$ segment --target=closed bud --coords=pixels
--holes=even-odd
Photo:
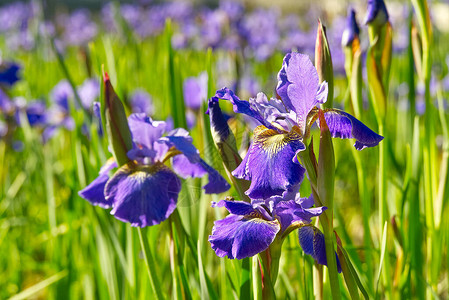
[[[326,34],[326,29],[319,19],[318,26],[317,35],[315,49],[315,66],[317,70],[319,78],[320,84],[325,80],[328,84],[328,97],[327,101],[324,105],[329,108],[333,107],[333,68],[331,55],[329,46]]]
[[[112,148],[113,154],[120,167],[130,161],[127,155],[128,151],[132,149],[132,136],[129,127],[123,104],[115,92],[110,81],[108,74],[103,71],[104,92],[103,111],[102,113],[105,119],[105,126],[107,133],[110,147]]]
[[[355,39],[358,42],[360,31],[360,29],[357,23],[356,18],[356,14],[354,9],[350,8],[348,12],[348,14],[346,22],[346,26],[343,32],[342,37],[342,46],[345,47],[351,47]]]
[[[368,0],[367,12],[364,23],[371,26],[376,27],[380,27],[384,25],[389,21],[389,17],[388,12],[386,8],[386,6],[383,0]]]
[[[234,135],[229,127],[226,119],[221,110],[219,103],[219,99],[216,97],[211,97],[208,102],[208,109],[206,113],[210,118],[210,122],[212,137],[221,157],[227,173],[238,191],[243,200],[248,200],[247,196],[243,193],[249,188],[249,182],[245,180],[239,179],[231,175],[231,172],[235,170],[240,164],[243,161],[238,152]]]

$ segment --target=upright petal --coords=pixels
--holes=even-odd
[[[134,142],[149,149],[154,149],[154,143],[162,136],[166,129],[166,124],[162,121],[154,121],[144,113],[134,113],[129,116],[128,119],[129,126],[132,133],[132,137]]]
[[[121,221],[128,222],[133,226],[145,227],[158,224],[167,219],[176,207],[177,200],[181,187],[181,183],[176,174],[160,162],[150,166],[142,165],[137,165],[131,162],[120,168],[107,183],[105,189],[105,199],[111,203],[113,208],[111,214]]]
[[[324,115],[326,122],[333,137],[344,138],[342,139],[353,138],[357,140],[354,146],[357,150],[361,150],[366,147],[370,147],[377,146],[379,142],[383,140],[383,137],[374,132],[365,125],[360,121],[351,115],[343,111],[336,109],[330,109],[324,111]]]
[[[250,188],[245,192],[251,199],[265,199],[275,195],[282,195],[284,191],[289,191],[303,180],[305,169],[299,164],[292,161],[298,152],[304,150],[305,146],[302,142],[300,135],[294,131],[287,133],[280,134],[274,130],[259,126],[254,133],[254,140],[248,151],[244,159],[237,169],[231,173],[236,177],[242,179],[251,180]]]
[[[315,68],[307,55],[294,52],[287,54],[284,58],[283,65],[278,74],[278,83],[276,91],[281,98],[284,104],[287,108],[296,112],[299,126],[303,131],[306,124],[306,119],[309,112],[318,102],[317,97],[317,92],[320,88],[320,93],[319,102],[324,103],[326,99],[322,96],[324,95],[322,89],[326,89],[327,85],[319,86],[319,80],[317,72]]]

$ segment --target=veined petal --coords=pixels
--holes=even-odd
[[[222,177],[220,173],[210,166],[202,159],[197,163],[191,163],[187,157],[183,154],[174,156],[172,161],[173,169],[179,176],[183,178],[194,177],[202,177],[208,173],[209,178],[208,182],[203,188],[206,194],[216,194],[221,193],[227,191],[230,187],[229,183]]]
[[[311,255],[315,259],[317,263],[327,266],[327,260],[325,248],[324,234],[317,228],[313,226],[303,226],[298,229],[298,234],[300,245],[303,250],[306,254]],[[341,271],[341,264],[336,253],[337,269],[340,274]]]
[[[196,163],[191,163],[188,159],[184,154],[181,154],[174,156],[172,160],[172,167],[176,174],[185,179],[189,177],[198,178],[203,176],[207,173],[201,165],[202,164]]]
[[[105,174],[101,174],[96,178],[87,186],[82,190],[78,192],[79,196],[90,202],[93,205],[97,205],[103,208],[111,208],[111,203],[105,199],[104,194],[104,189],[106,184],[109,179],[109,175]]]
[[[244,216],[251,216],[249,215],[256,216],[260,216],[256,214],[258,213],[250,203],[243,201],[236,201],[222,200],[217,203],[215,203],[211,206],[216,207],[225,207],[228,211],[230,213],[235,215]]]
[[[203,160],[201,159],[200,163],[208,175],[208,183],[202,188],[204,189],[206,194],[217,194],[222,193],[230,189],[230,185],[223,177],[219,172],[209,165]]]
[[[95,179],[87,186],[82,190],[78,192],[79,196],[87,200],[93,205],[97,205],[103,208],[111,208],[112,203],[106,200],[104,194],[104,189],[106,184],[109,179],[109,173],[112,169],[117,167],[117,162],[113,159],[109,159],[104,166],[101,167],[99,174],[99,176]]]
[[[370,147],[377,146],[382,139],[383,141],[383,137],[374,132],[365,125],[360,121],[351,115],[343,111],[336,109],[330,109],[324,111],[325,120],[333,137],[343,138],[344,139],[351,138],[355,138],[357,142],[353,145],[357,150],[361,150],[366,147]]]
[[[320,86],[319,83],[318,73],[307,55],[294,52],[287,54],[284,58],[282,67],[278,74],[278,84],[276,90],[278,94],[287,108],[296,112],[298,124],[303,131],[306,124],[306,119],[309,112],[318,102],[323,103],[326,101],[327,95],[327,85],[325,84]]]
[[[149,149],[154,149],[154,143],[161,137],[164,132],[166,128],[165,122],[161,121],[154,121],[144,113],[135,113],[128,116],[128,121],[134,142]]]
[[[292,161],[297,152],[306,149],[299,134],[294,131],[280,134],[275,130],[269,129],[263,126],[258,126],[254,132],[254,140],[247,154],[241,164],[231,173],[236,177],[242,179],[251,180],[250,188],[245,192],[251,199],[265,199],[275,195],[282,195],[283,192],[290,190],[302,181],[305,169],[299,164]]]
[[[193,140],[191,136],[189,135],[188,131],[182,128],[176,128],[168,133],[167,136],[162,137],[157,141],[160,143],[165,144],[169,147],[174,147],[181,152],[188,158],[191,163],[199,163],[200,159],[199,151],[195,147],[192,142]]]
[[[137,226],[142,227],[155,225],[160,223],[170,216],[176,207],[177,200],[181,187],[181,182],[174,172],[160,162],[150,166],[144,165],[137,165],[131,162],[121,167],[107,183],[105,187],[105,199],[111,203],[113,208],[111,212],[116,218],[122,221],[131,223],[131,226]]]
[[[216,221],[212,230],[212,234],[209,237],[209,241],[211,246],[219,257],[223,257],[227,256],[231,259],[235,258],[240,259],[252,256],[266,250],[273,241],[280,228],[279,224],[275,221],[268,221],[258,218],[249,218],[242,216],[231,214],[224,219]]]
[[[258,122],[266,127],[274,129],[274,127],[266,120],[264,118],[260,112],[247,101],[241,100],[235,95],[233,91],[227,88],[225,88],[216,91],[215,97],[219,99],[229,100],[233,105],[233,109],[235,113],[240,113],[245,114],[257,120]]]

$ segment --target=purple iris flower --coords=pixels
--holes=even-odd
[[[206,72],[202,72],[198,77],[190,77],[185,79],[183,85],[183,90],[184,100],[187,107],[191,109],[196,110],[200,109],[202,104],[206,102],[207,96],[207,87],[208,77]]]
[[[100,93],[100,85],[97,79],[91,78],[87,78],[83,83],[83,84],[78,87],[77,90],[79,96],[82,104],[84,108],[89,109],[92,107],[94,101],[99,97]]]
[[[136,89],[131,95],[130,98],[130,102],[132,109],[133,113],[144,113],[147,115],[152,115],[154,110],[153,106],[152,97],[144,90],[140,89]]]
[[[266,250],[270,245],[277,238],[281,240],[288,234],[297,228],[301,228],[310,224],[312,218],[321,215],[326,208],[324,207],[312,208],[313,199],[309,198],[300,198],[298,195],[297,199],[285,200],[279,197],[273,197],[270,201],[269,205],[258,203],[249,203],[242,201],[232,201],[224,200],[212,205],[216,207],[225,207],[230,213],[228,216],[221,220],[216,221],[209,239],[211,246],[219,257],[227,257],[231,259],[240,259],[252,256]],[[301,245],[306,253],[310,254],[309,250],[313,245],[313,241],[307,241]],[[322,242],[316,249],[320,254],[325,253],[324,238],[322,238]],[[318,263],[325,264],[322,260]]]
[[[0,90],[0,112],[4,113],[8,113],[13,111],[14,107],[14,105],[11,101],[7,94],[1,89]]]
[[[183,178],[192,177],[202,177],[208,173],[209,181],[204,187],[206,193],[221,193],[226,191],[231,187],[218,172],[201,159],[198,150],[192,145],[192,139],[186,130],[179,128],[173,130],[164,135],[168,123],[161,121],[154,121],[143,113],[129,115],[128,122],[132,134],[134,147],[128,152],[128,156],[131,161],[120,167],[111,178],[108,173],[116,166],[113,161],[109,161],[102,169],[98,177],[78,194],[94,205],[98,205],[104,208],[112,208],[111,214],[121,221],[128,222],[133,226],[145,227],[155,225],[160,223],[170,216],[176,207],[179,193],[181,189],[181,181],[178,176]],[[163,163],[171,159],[173,170]]]
[[[65,45],[82,46],[86,45],[89,42],[94,39],[98,32],[97,24],[91,19],[91,15],[89,11],[85,9],[81,9],[74,12],[70,15],[62,15],[58,17],[57,21],[64,29],[64,34],[63,39]]]
[[[60,81],[60,82],[56,84],[50,93],[50,96],[54,103],[62,109],[68,112],[69,110],[69,99],[73,99],[73,90],[70,84],[66,79]]]
[[[23,106],[20,102],[17,106],[19,109],[22,108],[24,109],[30,126],[43,126],[48,123],[47,122],[47,116],[48,118],[45,102],[40,100],[36,100],[28,102],[24,105]],[[16,119],[18,124],[20,124],[20,119],[19,114],[18,116],[19,111],[16,111]],[[16,101],[21,102],[22,102],[22,99],[16,99]]]
[[[283,65],[278,75],[277,93],[281,99],[272,98],[269,102],[264,93],[259,93],[256,98],[252,98],[248,101],[241,100],[230,90],[226,88],[217,91],[215,98],[229,100],[233,105],[234,112],[246,114],[254,119],[260,124],[255,130],[252,144],[241,164],[232,173],[235,177],[251,181],[250,187],[245,193],[252,199],[264,199],[274,196],[296,191],[303,178],[305,170],[300,164],[297,158],[298,153],[306,148],[303,140],[309,138],[311,126],[317,121],[319,109],[315,106],[324,103],[327,99],[327,82],[320,84],[317,72],[307,55],[293,52],[287,54],[284,58]],[[333,137],[356,139],[355,148],[361,150],[366,147],[376,146],[384,138],[371,130],[361,122],[351,115],[339,109],[326,109],[323,114]]]
[[[11,86],[16,82],[20,80],[20,78],[18,74],[20,69],[19,65],[15,63],[7,63],[3,66],[1,66],[0,71],[0,84],[2,84],[6,85],[10,87]]]
[[[279,16],[278,11],[258,9],[244,17],[239,25],[242,38],[247,41],[249,48],[245,50],[253,56],[260,61],[264,61],[272,55],[277,47],[280,39],[280,32],[277,23]]]

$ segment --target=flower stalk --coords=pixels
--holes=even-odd
[[[325,241],[326,256],[328,265],[330,282],[333,299],[340,299],[340,290],[338,277],[337,264],[334,245],[333,222],[333,207],[334,187],[335,165],[335,159],[332,141],[332,137],[322,111],[320,109],[319,116],[321,133],[320,138],[320,144],[318,164],[317,184],[318,192],[322,204],[328,208],[324,214],[328,216],[319,220],[322,222]]]

